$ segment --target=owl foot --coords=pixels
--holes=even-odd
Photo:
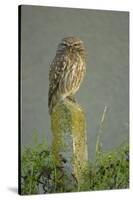
[[[67,99],[75,103],[76,103],[75,97],[73,96],[68,96]]]

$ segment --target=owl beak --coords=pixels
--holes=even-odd
[[[70,53],[72,50],[72,46],[70,44],[70,48],[69,46],[70,49]]]

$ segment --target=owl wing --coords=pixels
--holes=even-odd
[[[50,109],[51,106],[51,102],[54,94],[55,96],[56,94],[56,93],[59,87],[59,83],[61,79],[62,74],[65,69],[65,68],[67,65],[67,59],[66,57],[62,55],[63,56],[58,57],[56,56],[50,66],[49,77],[49,88],[48,101],[48,105]]]

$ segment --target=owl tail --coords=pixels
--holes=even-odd
[[[51,103],[50,104],[48,107],[49,109],[49,114],[51,115],[53,107]]]
[[[55,107],[56,103],[57,103],[57,99],[55,95],[53,95],[49,98],[48,102],[49,114],[51,115],[52,112],[54,107]]]

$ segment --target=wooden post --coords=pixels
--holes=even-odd
[[[71,180],[74,176],[78,184],[78,186],[80,186],[81,180],[81,175],[83,169],[84,169],[87,159],[88,161],[87,149],[87,145],[86,126],[86,122],[84,113],[82,109],[78,104],[66,99],[66,100],[59,102],[54,108],[51,115],[51,124],[53,136],[52,149],[53,155],[55,160],[56,166],[61,169],[62,173],[63,174],[67,174],[67,175]],[[62,174],[60,173],[59,177]]]

